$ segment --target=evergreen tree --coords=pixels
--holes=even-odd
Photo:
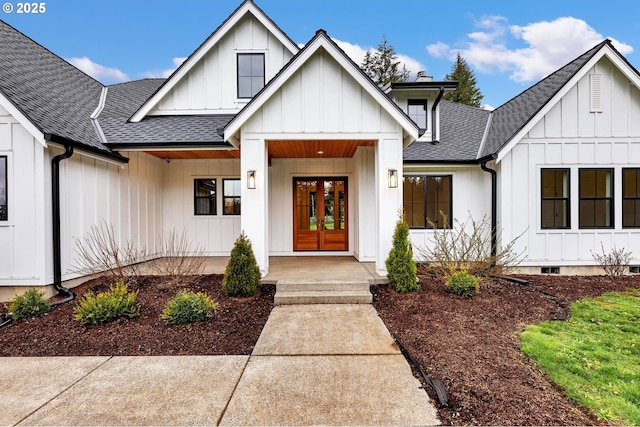
[[[261,275],[252,247],[251,243],[247,236],[242,232],[238,239],[236,240],[226,267],[222,285],[225,292],[228,296],[241,297],[251,296],[257,293],[261,284]]]
[[[409,72],[404,65],[400,62],[393,46],[389,44],[384,34],[382,40],[379,45],[377,51],[373,52],[367,52],[361,65],[361,69],[379,86],[384,86],[389,83],[404,82],[408,80],[409,76]]]
[[[412,246],[408,239],[409,233],[409,227],[403,215],[397,222],[393,237],[393,246],[386,261],[387,275],[390,287],[400,293],[405,293],[419,290],[420,286],[417,280],[417,267],[413,258]]]
[[[483,96],[479,88],[476,87],[477,82],[473,72],[458,51],[456,62],[452,65],[451,73],[445,76],[445,80],[450,81],[458,81],[459,85],[457,89],[445,95],[444,99],[476,107],[480,107]]]

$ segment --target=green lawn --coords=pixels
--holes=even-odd
[[[564,389],[572,399],[592,409],[599,418],[627,425],[640,425],[640,290],[629,290],[623,293],[608,293],[594,299],[584,299],[573,304],[571,309],[572,317],[566,322],[545,322],[539,325],[528,326],[521,335],[520,348],[541,366],[553,381]]]

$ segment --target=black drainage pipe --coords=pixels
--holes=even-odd
[[[75,298],[75,294],[68,289],[62,286],[61,257],[60,207],[60,170],[59,165],[61,161],[70,158],[73,154],[73,147],[69,145],[65,145],[65,152],[54,157],[51,162],[52,182],[52,220],[53,242],[53,285],[58,294],[66,296],[64,299],[51,303],[52,307],[58,305],[71,301]]]
[[[491,169],[486,166],[487,161],[482,161],[480,165],[482,170],[491,174],[491,245],[492,267],[495,266],[495,260],[497,253],[497,174],[495,170]]]

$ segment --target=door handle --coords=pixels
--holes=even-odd
[[[320,217],[319,220],[319,231],[324,231],[324,217]]]

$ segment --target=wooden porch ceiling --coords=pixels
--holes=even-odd
[[[352,158],[358,146],[374,146],[375,142],[372,140],[269,140],[268,144],[269,158]]]
[[[374,146],[375,140],[268,140],[268,153],[269,159],[278,158],[352,158],[359,146]],[[236,159],[240,158],[240,150],[235,149],[229,150],[176,150],[150,150],[145,152],[151,155],[164,159]]]

